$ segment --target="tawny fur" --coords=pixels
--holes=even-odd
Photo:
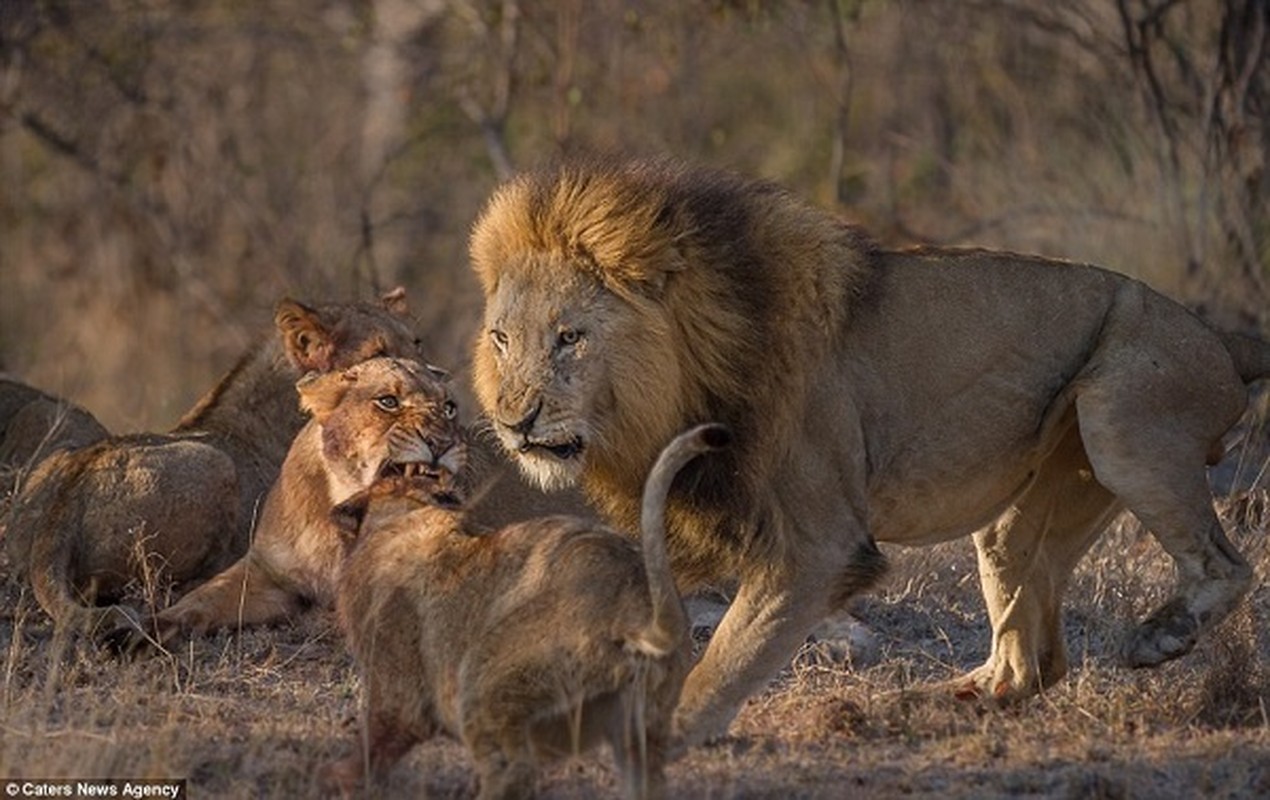
[[[675,439],[652,470],[644,497],[643,548],[624,536],[583,519],[559,516],[524,522],[492,532],[472,527],[462,512],[435,504],[432,486],[412,479],[382,480],[335,511],[357,536],[339,582],[339,619],[363,674],[367,749],[330,768],[329,777],[345,791],[356,788],[369,768],[380,774],[417,743],[443,731],[460,737],[475,759],[483,799],[531,796],[537,764],[607,742],[613,751],[626,796],[660,796],[674,705],[691,659],[687,619],[665,556],[662,511],[671,480],[688,459],[726,443],[726,432],[706,425]]]
[[[330,519],[330,508],[366,486],[386,464],[410,459],[409,443],[422,437],[457,443],[444,454],[448,471],[461,474],[454,490],[469,497],[471,519],[479,525],[500,525],[575,506],[577,501],[545,494],[521,481],[501,453],[481,434],[463,426],[453,433],[454,419],[440,412],[453,401],[435,366],[415,375],[389,359],[374,359],[341,373],[300,381],[301,406],[313,416],[297,436],[264,503],[252,543],[244,557],[157,614],[153,624],[141,626],[128,619],[105,635],[111,646],[123,652],[136,653],[165,644],[180,633],[199,635],[222,628],[238,629],[286,620],[313,607],[331,607],[343,551],[340,534]],[[374,405],[375,399],[391,392],[404,405],[402,414],[388,415]],[[402,438],[401,433],[412,431],[419,436]],[[344,442],[343,448],[332,448],[334,441]],[[457,459],[466,465],[460,472]]]
[[[179,632],[201,633],[220,628],[257,625],[284,619],[314,605],[333,605],[336,578],[343,553],[342,538],[330,515],[332,507],[368,486],[387,469],[409,463],[457,474],[466,464],[466,452],[457,419],[457,409],[444,382],[445,374],[411,360],[377,357],[338,372],[309,374],[297,384],[301,407],[312,416],[294,440],[276,481],[265,499],[252,545],[241,559],[158,614],[152,630],[125,627],[111,636],[125,650],[166,643]]]
[[[0,499],[8,500],[10,493],[41,460],[56,451],[79,448],[110,436],[108,430],[87,410],[65,399],[48,393],[5,375],[0,375]],[[7,520],[7,514],[0,514],[0,532]]]
[[[1180,566],[1177,596],[1138,627],[1124,648],[1128,663],[1148,666],[1180,655],[1235,606],[1250,584],[1252,571],[1223,535],[1205,481],[1205,460],[1247,403],[1244,381],[1270,374],[1270,345],[1216,333],[1183,308],[1128,277],[1094,267],[982,250],[883,250],[857,229],[772,185],[669,161],[584,159],[521,175],[496,190],[473,229],[470,256],[485,293],[485,327],[475,351],[475,389],[500,438],[530,476],[549,486],[578,483],[617,526],[634,530],[641,477],[675,431],[704,420],[720,420],[737,435],[733,455],[691,468],[670,500],[669,543],[681,589],[737,576],[739,594],[685,688],[677,723],[690,743],[724,731],[742,701],[783,665],[811,628],[879,574],[883,563],[873,540],[922,545],[975,533],[994,642],[987,663],[956,684],[959,691],[1015,699],[1052,684],[1067,670],[1058,609],[1070,572],[1109,518],[1123,506],[1136,513]]]
[[[90,607],[117,600],[131,583],[157,571],[168,581],[185,582],[211,576],[245,552],[261,500],[275,478],[292,440],[304,421],[296,405],[294,383],[304,371],[340,369],[379,354],[417,355],[419,343],[409,324],[402,292],[388,294],[381,304],[335,304],[311,308],[291,300],[282,301],[276,310],[276,334],[261,342],[167,434],[135,434],[107,438],[77,450],[59,452],[43,460],[19,489],[4,539],[15,572],[30,579],[38,603],[60,624],[92,625],[114,612]]]

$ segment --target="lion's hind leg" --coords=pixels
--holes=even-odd
[[[411,749],[432,735],[433,730],[429,727],[422,731],[413,730],[411,726],[400,720],[393,710],[386,711],[371,709],[366,722],[365,738],[359,745],[354,753],[343,759],[327,764],[320,772],[319,779],[325,790],[344,796],[353,796],[363,789],[369,790],[368,782],[382,776]]]
[[[1043,464],[1032,486],[999,520],[974,535],[981,582],[993,632],[991,655],[985,664],[952,683],[957,696],[968,699],[984,696],[1000,700],[1015,700],[1055,684],[1068,671],[1066,648],[1062,633],[1061,607],[1064,590],[1076,565],[1118,508],[1114,495],[1095,483],[1077,431],[1072,425]]]
[[[1177,566],[1178,584],[1174,597],[1157,609],[1133,631],[1123,650],[1125,662],[1134,667],[1152,666],[1185,654],[1192,649],[1202,631],[1221,621],[1232,611],[1251,586],[1253,570],[1230,543],[1213,509],[1201,466],[1180,492],[1166,495],[1153,491],[1119,493],[1128,507],[1173,558]]]
[[[1130,666],[1151,666],[1190,652],[1203,629],[1213,626],[1231,612],[1251,586],[1253,571],[1227,538],[1214,510],[1206,475],[1207,455],[1246,405],[1246,389],[1231,368],[1229,358],[1214,337],[1185,329],[1184,320],[1165,333],[1159,328],[1170,321],[1152,317],[1140,322],[1135,346],[1096,358],[1094,369],[1078,391],[1076,403],[1081,436],[1098,482],[1114,493],[1173,558],[1177,568],[1176,595],[1147,618],[1131,635],[1123,654]],[[1184,343],[1172,341],[1179,336],[1189,336]]]
[[[665,795],[665,780],[664,769],[670,745],[670,714],[668,709],[663,720],[649,718],[656,716],[655,702],[637,682],[616,694],[613,710],[610,715],[607,735],[621,785],[623,796],[629,800],[641,800],[661,798]]]

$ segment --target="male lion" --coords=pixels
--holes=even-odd
[[[314,604],[333,605],[338,570],[343,554],[342,536],[331,517],[331,509],[387,472],[399,472],[406,465],[432,473],[442,470],[457,475],[466,464],[467,446],[455,431],[457,408],[442,380],[445,373],[409,360],[379,357],[330,374],[309,373],[297,385],[301,406],[312,417],[296,437],[264,503],[252,545],[241,559],[158,614],[153,636],[127,626],[109,635],[115,645],[125,650],[166,642],[182,630],[200,634],[216,628],[261,624],[289,617]]]
[[[383,772],[413,746],[443,730],[459,736],[475,758],[483,799],[531,796],[536,763],[609,742],[628,797],[660,796],[673,710],[692,658],[687,617],[666,558],[663,516],[667,491],[681,467],[699,454],[727,445],[727,431],[705,424],[674,439],[653,466],[642,496],[642,548],[616,532],[580,518],[557,516],[522,522],[490,533],[470,524],[454,506],[461,498],[422,475],[384,478],[336,509],[355,538],[340,578],[337,605],[342,628],[364,675],[367,697],[365,717],[367,749],[330,768],[329,777],[346,790],[355,787],[367,769]]]
[[[213,574],[246,550],[259,501],[272,484],[293,437],[304,423],[296,405],[294,383],[303,371],[340,369],[379,354],[415,355],[419,343],[408,322],[403,290],[384,296],[382,305],[336,304],[312,308],[289,299],[279,303],[275,317],[277,333],[252,349],[168,434],[136,434],[106,438],[81,449],[58,452],[43,460],[17,492],[4,541],[14,570],[31,581],[37,602],[60,624],[94,624],[112,611],[87,607],[120,598],[126,586],[158,568],[173,581],[187,581]]]
[[[1178,565],[1177,595],[1136,628],[1125,647],[1128,664],[1150,666],[1190,651],[1199,633],[1227,615],[1250,586],[1252,571],[1227,540],[1212,507],[1204,466],[1246,403],[1245,381],[1270,374],[1270,345],[1216,332],[1180,306],[1134,280],[1099,268],[982,250],[882,250],[857,229],[801,202],[775,185],[669,162],[588,159],[518,176],[495,192],[473,228],[470,256],[485,293],[485,329],[474,351],[476,392],[500,437],[528,473],[547,486],[577,482],[616,525],[631,531],[637,518],[640,479],[673,432],[703,420],[719,420],[738,439],[729,456],[691,467],[670,497],[669,548],[681,588],[734,575],[741,581],[736,599],[685,687],[676,722],[690,744],[725,730],[742,700],[785,662],[815,624],[880,573],[883,563],[873,540],[919,546],[973,533],[993,634],[992,654],[959,687],[1004,699],[1023,696],[1058,681],[1068,667],[1060,627],[1060,599],[1075,564],[1118,508],[1128,508],[1149,528]]]

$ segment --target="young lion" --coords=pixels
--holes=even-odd
[[[112,610],[88,608],[94,603],[117,601],[128,584],[159,563],[164,575],[177,582],[209,576],[246,550],[258,503],[274,480],[291,441],[304,422],[295,404],[294,383],[302,372],[341,369],[379,354],[415,355],[419,344],[409,325],[402,289],[384,296],[382,305],[340,304],[312,308],[289,299],[278,304],[275,320],[278,335],[257,346],[167,434],[138,434],[106,438],[81,449],[55,453],[42,461],[17,493],[4,542],[16,573],[30,578],[37,601],[61,625],[95,624]]]
[[[457,407],[443,381],[446,373],[410,360],[383,357],[371,359],[341,372],[306,375],[297,385],[301,405],[312,417],[296,438],[264,503],[256,536],[242,559],[157,615],[153,637],[129,626],[111,634],[112,643],[126,650],[166,642],[181,630],[200,633],[220,627],[260,624],[288,617],[315,603],[329,606],[333,602],[334,581],[343,552],[342,537],[330,515],[332,507],[368,486],[380,475],[419,471],[441,481],[441,469],[451,476],[462,472],[468,453],[456,423]]]
[[[666,558],[663,518],[666,496],[678,470],[700,453],[725,446],[729,437],[722,426],[702,425],[676,438],[662,453],[647,479],[642,505],[642,547],[614,531],[572,517],[547,517],[488,532],[474,530],[455,507],[449,487],[440,492],[426,477],[395,476],[382,479],[335,510],[354,538],[340,579],[337,606],[342,627],[365,677],[368,750],[329,767],[328,778],[346,790],[355,787],[367,770],[384,771],[414,745],[442,730],[459,735],[477,762],[482,798],[531,795],[535,762],[610,743],[627,796],[660,796],[672,713],[691,660],[686,616]]]

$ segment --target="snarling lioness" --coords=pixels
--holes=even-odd
[[[93,607],[117,601],[130,586],[158,572],[174,583],[212,576],[246,551],[259,506],[304,419],[295,400],[294,384],[303,372],[338,370],[376,355],[415,356],[420,350],[400,289],[376,303],[334,304],[310,307],[293,300],[279,302],[275,316],[276,333],[257,345],[167,434],[133,434],[106,438],[79,449],[54,453],[42,461],[17,492],[4,542],[15,572],[29,579],[37,602],[60,624],[80,627],[118,620],[120,609]]]
[[[974,533],[993,636],[991,656],[957,685],[1001,699],[1023,696],[1058,680],[1068,667],[1060,627],[1060,598],[1076,563],[1117,509],[1128,508],[1150,529],[1178,566],[1177,595],[1135,628],[1124,649],[1130,665],[1152,665],[1181,655],[1234,607],[1250,585],[1251,569],[1227,540],[1212,507],[1204,470],[1220,439],[1246,406],[1245,381],[1270,374],[1270,345],[1216,332],[1183,308],[1134,280],[1099,268],[982,250],[883,250],[859,230],[767,183],[665,161],[573,161],[515,178],[495,192],[473,228],[470,256],[485,293],[485,329],[476,346],[474,381],[479,398],[509,452],[543,485],[578,483],[619,527],[635,529],[641,479],[661,446],[686,425],[716,419],[734,430],[737,445],[724,457],[691,466],[670,496],[670,553],[682,589],[735,574],[741,583],[735,601],[685,687],[676,720],[689,744],[725,730],[742,700],[780,667],[815,624],[878,574],[883,563],[873,540],[920,546]]]
[[[297,385],[301,405],[312,417],[296,437],[263,506],[256,534],[248,551],[241,559],[158,614],[152,630],[123,627],[110,635],[115,645],[126,650],[166,642],[179,632],[202,633],[214,629],[268,623],[294,615],[310,605],[333,605],[336,579],[343,554],[342,535],[331,518],[331,509],[385,474],[420,471],[436,480],[466,473],[466,446],[456,419],[457,407],[443,381],[446,373],[410,360],[378,357],[337,372],[308,374]]]
[[[661,796],[672,713],[692,657],[687,617],[667,562],[663,519],[666,495],[680,467],[700,454],[727,445],[728,432],[718,426],[702,425],[673,439],[651,470],[642,497],[642,541],[638,544],[616,532],[581,518],[554,515],[489,531],[472,525],[455,505],[464,498],[425,475],[385,478],[335,509],[354,539],[339,582],[339,620],[364,676],[366,748],[330,769],[330,777],[345,790],[355,788],[367,768],[381,773],[417,743],[444,730],[461,738],[476,760],[482,798],[531,797],[536,763],[609,743],[628,797]]]

